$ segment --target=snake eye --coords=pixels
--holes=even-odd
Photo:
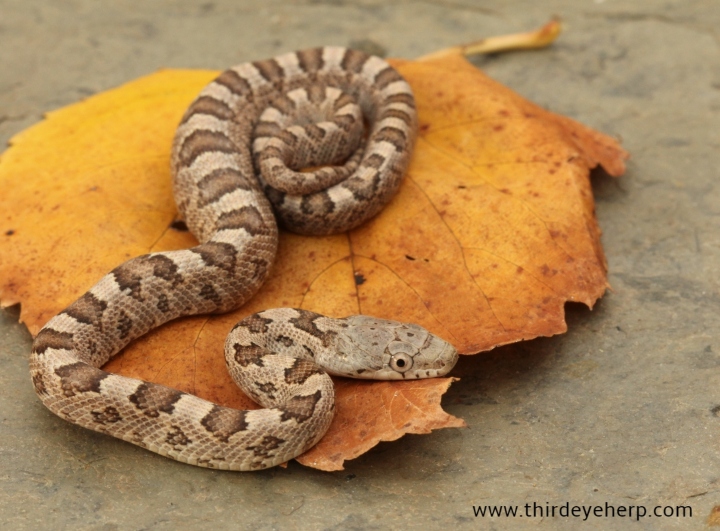
[[[397,353],[391,358],[390,363],[392,369],[398,372],[403,373],[409,370],[413,365],[413,361],[412,357],[404,353]]]

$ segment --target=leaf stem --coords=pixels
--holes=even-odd
[[[558,18],[554,18],[538,29],[528,32],[490,37],[462,45],[446,48],[417,58],[422,61],[440,59],[447,56],[456,55],[467,55],[498,53],[513,50],[543,48],[554,42],[561,32],[561,23]]]

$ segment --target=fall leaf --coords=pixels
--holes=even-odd
[[[610,138],[569,119],[545,111],[483,75],[461,57],[453,54],[425,61],[392,61],[415,89],[421,130],[412,163],[400,192],[379,216],[348,234],[310,238],[282,232],[277,262],[267,283],[247,305],[232,314],[181,319],[140,338],[106,366],[107,370],[168,385],[225,405],[243,408],[257,407],[233,385],[224,368],[222,345],[227,332],[242,316],[271,307],[293,306],[336,316],[362,313],[420,324],[453,343],[465,355],[507,343],[566,331],[563,306],[566,301],[581,301],[591,307],[608,286],[588,175],[598,163],[611,175],[621,175],[627,154]],[[191,235],[175,228],[168,155],[176,123],[194,96],[218,72],[165,70],[48,114],[47,119],[14,137],[0,160],[0,304],[22,303],[22,319],[34,335],[45,322],[121,262],[143,253],[190,247],[196,243]],[[338,382],[338,414],[325,439],[298,461],[325,470],[341,469],[343,460],[356,457],[379,442],[443,427],[461,427],[465,422],[442,411],[438,404],[451,378],[418,382]]]
[[[329,430],[319,443],[296,459],[300,464],[328,471],[342,470],[343,461],[360,456],[381,441],[392,441],[407,433],[421,434],[428,433],[433,429],[466,426],[464,421],[442,411],[439,401],[452,382],[453,378],[442,378],[396,382],[376,382],[346,379],[335,379],[337,414]]]

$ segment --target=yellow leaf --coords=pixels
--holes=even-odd
[[[304,237],[282,232],[278,258],[268,282],[248,304],[229,315],[186,318],[169,324],[132,343],[106,369],[178,388],[224,405],[243,408],[256,407],[235,388],[225,371],[222,347],[226,332],[243,316],[270,307],[300,307],[334,316],[362,313],[420,324],[450,341],[464,354],[476,353],[501,344],[565,331],[563,304],[570,299],[592,305],[607,287],[606,268],[593,208],[588,169],[600,164],[612,175],[621,175],[627,155],[613,140],[571,120],[542,110],[484,75],[458,56],[426,61],[393,61],[415,90],[420,118],[420,135],[408,174],[397,196],[379,216],[350,233],[326,237]],[[170,147],[175,128],[188,104],[217,72],[165,70],[49,114],[46,120],[16,136],[0,161],[0,304],[22,303],[21,317],[34,335],[46,321],[87,290],[108,271],[128,259],[147,252],[193,247],[195,239],[172,224],[177,214],[171,194],[169,167]],[[299,461],[326,470],[334,470],[380,441],[465,423],[438,408],[450,378],[424,382],[338,382],[338,415],[326,438]]]

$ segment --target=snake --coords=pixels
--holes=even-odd
[[[222,313],[239,308],[256,293],[269,274],[278,248],[279,225],[298,234],[323,235],[349,231],[376,215],[396,193],[408,166],[417,131],[416,107],[412,91],[405,79],[383,59],[342,47],[322,47],[280,55],[270,59],[245,63],[228,69],[203,88],[182,117],[173,141],[170,164],[179,216],[199,242],[194,248],[144,254],[121,264],[45,324],[33,341],[29,364],[34,391],[48,409],[68,422],[121,439],[180,462],[215,469],[245,471],[260,470],[283,463],[312,448],[325,434],[335,414],[335,394],[331,375],[367,379],[404,380],[442,376],[451,370],[459,355],[452,345],[418,325],[360,315],[334,319],[302,308],[269,309],[246,317],[234,326],[225,342],[226,365],[235,383],[262,408],[247,411],[226,407],[165,386],[104,371],[101,367],[133,340],[171,320],[188,315]]]

